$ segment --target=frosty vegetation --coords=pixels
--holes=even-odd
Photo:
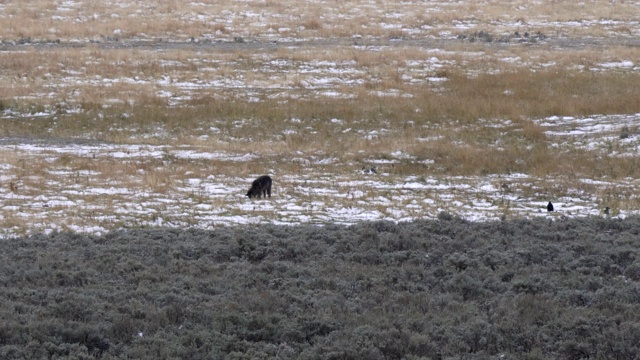
[[[0,241],[0,297],[0,359],[121,359],[125,358],[148,359],[168,358],[211,359],[551,359],[634,359],[640,350],[640,260],[637,255],[640,218],[615,219],[587,218],[550,221],[543,219],[472,223],[442,212],[439,219],[406,223],[365,222],[352,226],[243,226],[204,230],[165,229],[117,231],[100,236],[57,233]]]

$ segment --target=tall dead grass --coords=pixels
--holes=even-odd
[[[640,92],[635,89],[633,84],[640,79],[640,75],[632,73],[619,74],[613,73],[600,73],[554,69],[549,71],[532,72],[523,70],[494,74],[481,74],[474,78],[469,78],[460,73],[452,72],[449,77],[444,96],[439,98],[442,102],[435,104],[433,110],[446,112],[447,118],[472,120],[480,117],[489,118],[537,118],[553,115],[569,115],[578,116],[592,114],[635,113],[638,109],[637,102],[640,98]]]
[[[628,69],[594,70],[601,62],[637,59],[637,49],[612,45],[606,52],[593,49],[559,50],[546,47],[489,47],[479,44],[456,43],[434,53],[420,47],[386,47],[371,49],[354,46],[279,48],[274,51],[239,49],[232,51],[183,47],[161,51],[137,49],[109,49],[97,45],[75,48],[29,48],[19,51],[0,52],[0,79],[6,86],[0,87],[0,108],[26,115],[47,111],[53,116],[7,118],[0,121],[0,135],[63,138],[88,138],[116,142],[139,142],[204,146],[213,150],[251,152],[273,157],[271,162],[300,172],[299,165],[284,164],[291,154],[349,157],[356,162],[365,162],[368,158],[402,150],[419,161],[414,165],[402,164],[394,171],[410,173],[433,161],[429,169],[445,174],[477,174],[523,172],[535,174],[574,173],[619,177],[637,174],[632,159],[613,159],[604,163],[595,155],[583,151],[559,154],[548,148],[543,129],[530,120],[555,115],[627,114],[640,112],[640,75]],[[345,97],[322,96],[310,85],[315,70],[326,71],[342,81],[334,89]],[[325,14],[315,13],[295,20],[306,31],[320,33],[333,28]],[[159,189],[165,186],[160,172],[148,172],[147,185]],[[426,59],[436,55],[446,66],[424,69]],[[171,105],[166,93],[185,98],[178,107]],[[202,86],[186,90],[172,84],[183,81]],[[159,12],[180,11],[182,5],[172,2]],[[484,126],[485,122],[510,122],[509,128]],[[434,86],[422,78],[433,76],[443,79]],[[277,9],[279,5],[262,5],[268,9]],[[40,12],[54,11],[45,6]],[[32,11],[30,17],[41,18]]]
[[[282,159],[290,158],[290,154],[320,154],[338,157],[350,156],[352,160],[364,162],[371,156],[383,156],[395,151],[403,151],[420,161],[433,161],[432,169],[443,174],[483,174],[521,172],[539,175],[561,173],[619,177],[636,176],[639,168],[633,159],[613,159],[603,162],[597,154],[581,151],[560,153],[548,148],[544,130],[530,120],[555,115],[581,116],[595,114],[640,113],[640,75],[632,73],[602,72],[555,69],[534,72],[524,69],[468,77],[463,70],[449,69],[442,91],[436,91],[420,86],[408,87],[413,97],[382,97],[360,90],[355,98],[273,99],[266,98],[259,102],[231,101],[208,97],[193,99],[187,106],[171,107],[154,97],[139,97],[136,102],[104,104],[106,97],[88,98],[81,106],[82,112],[70,114],[61,113],[54,117],[6,119],[0,123],[0,135],[5,136],[30,136],[64,138],[81,137],[116,142],[130,141],[167,144],[190,143],[194,146],[206,146],[212,150],[250,152]],[[107,92],[106,98],[117,96],[116,92],[135,94],[135,85],[121,85]],[[162,187],[161,175],[149,175],[148,182],[151,187]],[[498,124],[509,122],[508,126],[484,126],[493,122]],[[399,171],[411,172],[411,166],[403,166]],[[380,83],[378,89],[386,89],[389,85]],[[424,141],[425,137],[438,140]]]
[[[425,3],[421,1],[404,1],[401,6],[391,2],[372,3],[364,0],[351,1],[344,3],[318,1],[302,3],[290,0],[276,1],[230,2],[204,1],[183,3],[172,0],[161,0],[152,2],[88,1],[65,2],[8,0],[2,2],[0,17],[0,40],[35,39],[115,39],[148,38],[156,39],[170,37],[184,39],[206,37],[231,39],[235,36],[248,37],[272,37],[276,34],[282,36],[328,38],[360,36],[369,37],[398,37],[436,35],[444,31],[455,31],[460,22],[477,24],[495,32],[512,30],[515,22],[521,29],[543,21],[549,23],[551,32],[567,21],[584,21],[584,26],[562,27],[560,31],[592,35],[610,36],[611,28],[606,22],[599,24],[600,18],[623,22],[633,20],[638,9],[636,3],[599,0],[575,3],[566,1],[534,3],[522,0],[507,3],[496,1],[445,1]]]

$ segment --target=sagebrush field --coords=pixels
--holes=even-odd
[[[223,359],[636,359],[639,348],[638,226],[640,177],[640,3],[631,1],[302,1],[176,1],[0,0],[0,327],[0,359]],[[244,196],[255,178],[267,174],[274,180],[271,199],[250,199]],[[556,211],[545,210],[551,200]]]
[[[474,223],[441,212],[439,219],[409,223],[373,222],[349,226],[243,226],[206,230],[163,229],[119,231],[97,236],[60,233],[0,241],[0,319],[0,358],[11,359],[430,359],[635,359],[640,349],[640,260],[637,256],[640,221],[636,217],[623,220],[598,218],[551,221],[543,219]]]

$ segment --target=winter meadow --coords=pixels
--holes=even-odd
[[[640,4],[632,1],[305,1],[277,0],[31,1],[0,0],[0,283],[0,359],[224,359],[635,359],[640,341],[640,259],[638,255],[640,196]],[[273,178],[270,198],[247,198],[252,181],[263,174]]]

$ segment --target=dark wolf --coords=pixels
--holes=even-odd
[[[246,196],[250,198],[254,197],[261,198],[261,195],[266,198],[267,194],[271,199],[271,193],[272,181],[271,177],[267,176],[268,175],[263,175],[254,180],[251,187],[247,193]]]

